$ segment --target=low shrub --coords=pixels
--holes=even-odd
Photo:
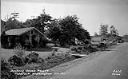
[[[40,58],[38,53],[33,52],[27,55],[28,56],[19,57],[19,55],[14,55],[8,59],[8,61],[10,64],[10,65],[14,66],[18,66],[18,67],[26,65],[28,62],[28,64],[35,63],[40,63],[44,62],[44,59]]]
[[[24,61],[26,62],[24,63],[41,63],[45,61],[41,58],[40,58],[38,53],[33,52],[31,53],[26,56]]]
[[[90,53],[98,51],[99,50],[95,48],[90,45],[87,47],[87,48]]]
[[[107,44],[101,43],[100,43],[98,47],[99,48],[101,49],[99,50],[105,50],[107,48]]]
[[[70,49],[72,53],[87,54],[88,55],[90,53],[98,51],[95,47],[94,49],[91,45],[87,45],[85,46],[81,46],[71,47]]]
[[[25,56],[25,49],[19,44],[14,48],[14,52],[16,56],[23,57]]]
[[[8,59],[8,63],[9,61],[10,65],[17,66],[21,66],[25,65],[24,60],[23,58],[22,60],[22,58],[15,55],[11,57]]]
[[[25,50],[19,43],[14,49],[14,54],[16,55],[14,55],[8,59],[8,62],[11,64],[9,65],[17,66],[21,66],[25,65],[24,58],[25,54]]]
[[[11,70],[9,65],[6,60],[2,58],[1,61],[1,79],[16,79],[18,77],[12,72],[10,72]]]

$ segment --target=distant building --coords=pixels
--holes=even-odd
[[[91,44],[92,44],[96,45],[100,43],[102,39],[101,36],[92,36],[91,39]]]
[[[103,36],[99,35],[97,36],[91,36],[91,44],[96,45],[97,45],[104,42],[104,44],[107,40],[107,38]]]
[[[29,48],[34,47],[32,48],[37,47],[42,47],[46,45],[46,43],[51,42],[50,39],[47,38],[44,34],[34,27],[31,27],[27,28],[23,28],[17,29],[13,29],[5,31],[3,35],[2,36],[1,43],[2,47],[7,48],[13,48],[18,44],[22,44],[20,45],[26,48]]]
[[[124,42],[128,42],[128,35],[124,35],[123,38]]]

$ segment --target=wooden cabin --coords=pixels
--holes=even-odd
[[[18,44],[19,44],[23,47],[28,48],[43,47],[47,44],[45,43],[51,42],[50,39],[47,38],[44,34],[34,27],[29,27],[27,28],[13,29],[5,31],[5,33],[6,34],[2,35],[1,44],[2,42],[2,47],[7,48],[13,48]]]

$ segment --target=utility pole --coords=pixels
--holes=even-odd
[[[20,17],[18,17],[19,15],[19,13],[13,12],[15,13],[11,13],[12,17],[13,20]]]
[[[47,14],[45,12],[45,9],[43,9],[43,14]]]

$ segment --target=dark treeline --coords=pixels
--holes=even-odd
[[[89,32],[83,28],[82,24],[80,24],[78,20],[79,20],[77,16],[76,15],[68,16],[67,16],[63,18],[56,19],[49,15],[50,14],[43,13],[41,14],[35,18],[31,19],[27,19],[25,22],[21,22],[16,19],[16,17],[11,17],[6,21],[1,20],[2,26],[2,35],[0,36],[4,36],[7,39],[6,37],[5,34],[6,36],[6,31],[10,30],[11,29],[17,29],[24,28],[35,27],[37,29],[47,37],[53,42],[56,44],[59,44],[61,46],[74,45],[76,44],[76,40],[83,44],[89,43],[90,37]],[[6,42],[7,41],[9,40],[6,40]],[[6,39],[2,39],[4,40]]]

